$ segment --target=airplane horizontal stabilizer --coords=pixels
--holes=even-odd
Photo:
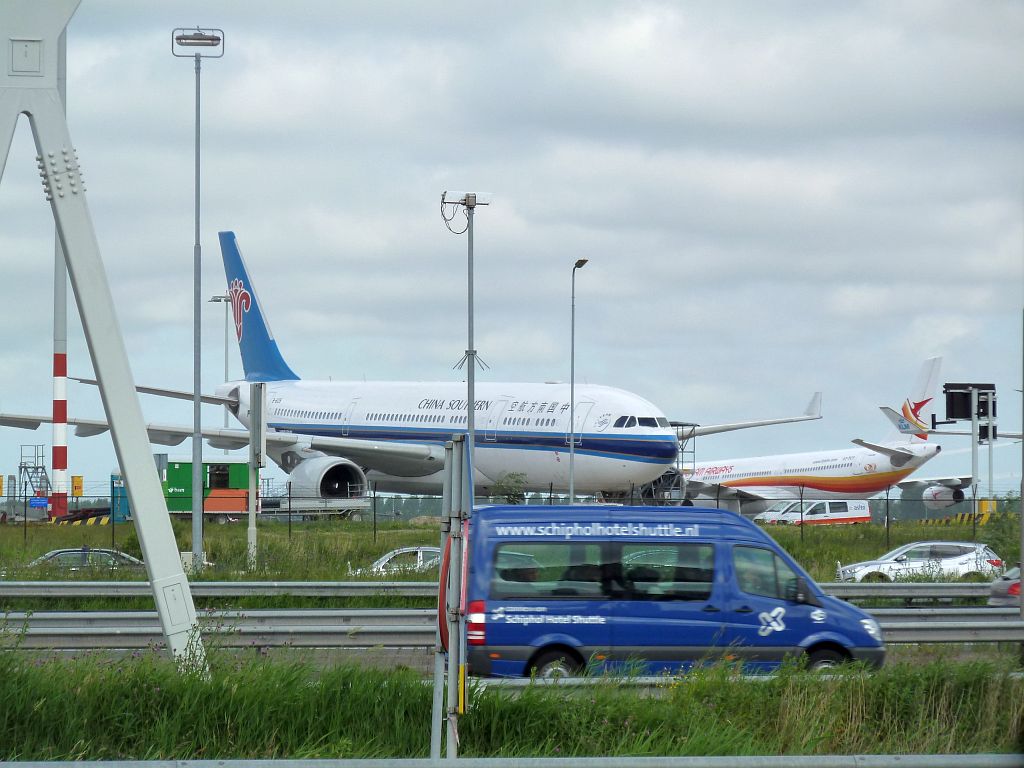
[[[194,394],[190,391],[178,390],[137,385],[135,388],[137,392],[170,398],[192,401]],[[214,395],[200,395],[201,401],[206,404],[226,406],[237,406],[238,402],[237,398],[225,397]],[[89,385],[98,385],[97,380],[78,377],[67,377],[77,382]]]
[[[868,442],[858,438],[851,441],[855,444],[897,460],[908,461],[914,457],[914,453],[907,450],[890,446],[885,446]]]

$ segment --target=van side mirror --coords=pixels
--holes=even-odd
[[[796,581],[795,594],[793,599],[796,603],[816,606],[821,607],[821,602],[817,597],[809,588],[806,578],[800,575]]]

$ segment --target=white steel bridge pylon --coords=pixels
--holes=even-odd
[[[3,0],[0,5],[0,45],[4,53],[0,70],[0,181],[3,175],[18,118],[24,113],[29,120],[46,198],[50,204],[110,427],[115,451],[127,483],[134,519],[167,646],[176,660],[191,669],[205,669],[205,658],[192,597],[181,563],[151,451],[142,414],[86,198],[78,158],[74,150],[57,85],[59,39],[81,0]]]

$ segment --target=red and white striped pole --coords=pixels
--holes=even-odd
[[[67,492],[68,488],[67,472],[68,466],[67,431],[67,268],[59,238],[55,237],[54,283],[53,374],[52,443],[52,480],[50,500],[50,517],[65,517],[68,512]],[[59,37],[57,84],[62,101],[66,106],[66,32]]]
[[[52,488],[50,501],[51,517],[62,517],[68,514],[67,489],[68,450],[67,445],[67,399],[66,395],[67,373],[67,353],[55,351],[53,358],[53,405],[52,476]],[[55,334],[55,347],[58,341]]]

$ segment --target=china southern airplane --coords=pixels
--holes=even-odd
[[[930,408],[938,383],[942,358],[937,357],[924,361],[913,395],[902,404],[902,423],[914,425],[914,432],[898,431],[889,439],[876,443],[854,438],[855,448],[701,462],[683,470],[686,499],[716,500],[722,505],[749,514],[760,512],[773,501],[785,499],[863,499],[894,486],[914,495],[920,493],[930,507],[941,508],[963,500],[963,488],[970,485],[970,477],[953,477],[907,480],[908,476],[940,452],[941,447],[927,440]]]
[[[202,401],[227,407],[243,426],[249,427],[249,382],[267,382],[267,454],[288,473],[294,494],[341,498],[365,493],[370,483],[383,492],[440,493],[443,474],[444,444],[455,433],[466,432],[466,389],[462,382],[336,381],[301,380],[285,361],[274,338],[232,232],[220,232],[220,243],[246,381],[227,382]],[[485,495],[508,474],[521,475],[526,491],[564,490],[568,485],[570,430],[575,436],[574,484],[578,492],[622,494],[656,479],[673,466],[679,449],[676,432],[662,412],[646,399],[624,390],[580,383],[575,386],[575,428],[569,430],[570,386],[564,383],[476,383],[475,489]],[[820,417],[820,395],[816,395],[804,416],[693,428],[695,434],[706,434]],[[203,428],[203,435],[212,447],[234,449],[248,445],[248,429]],[[146,425],[152,442],[174,446],[192,435],[192,427],[152,424]],[[48,417],[0,414],[0,424],[34,429]],[[107,431],[106,421],[69,418],[79,436]],[[137,387],[143,393],[191,400],[193,393],[152,387]]]

